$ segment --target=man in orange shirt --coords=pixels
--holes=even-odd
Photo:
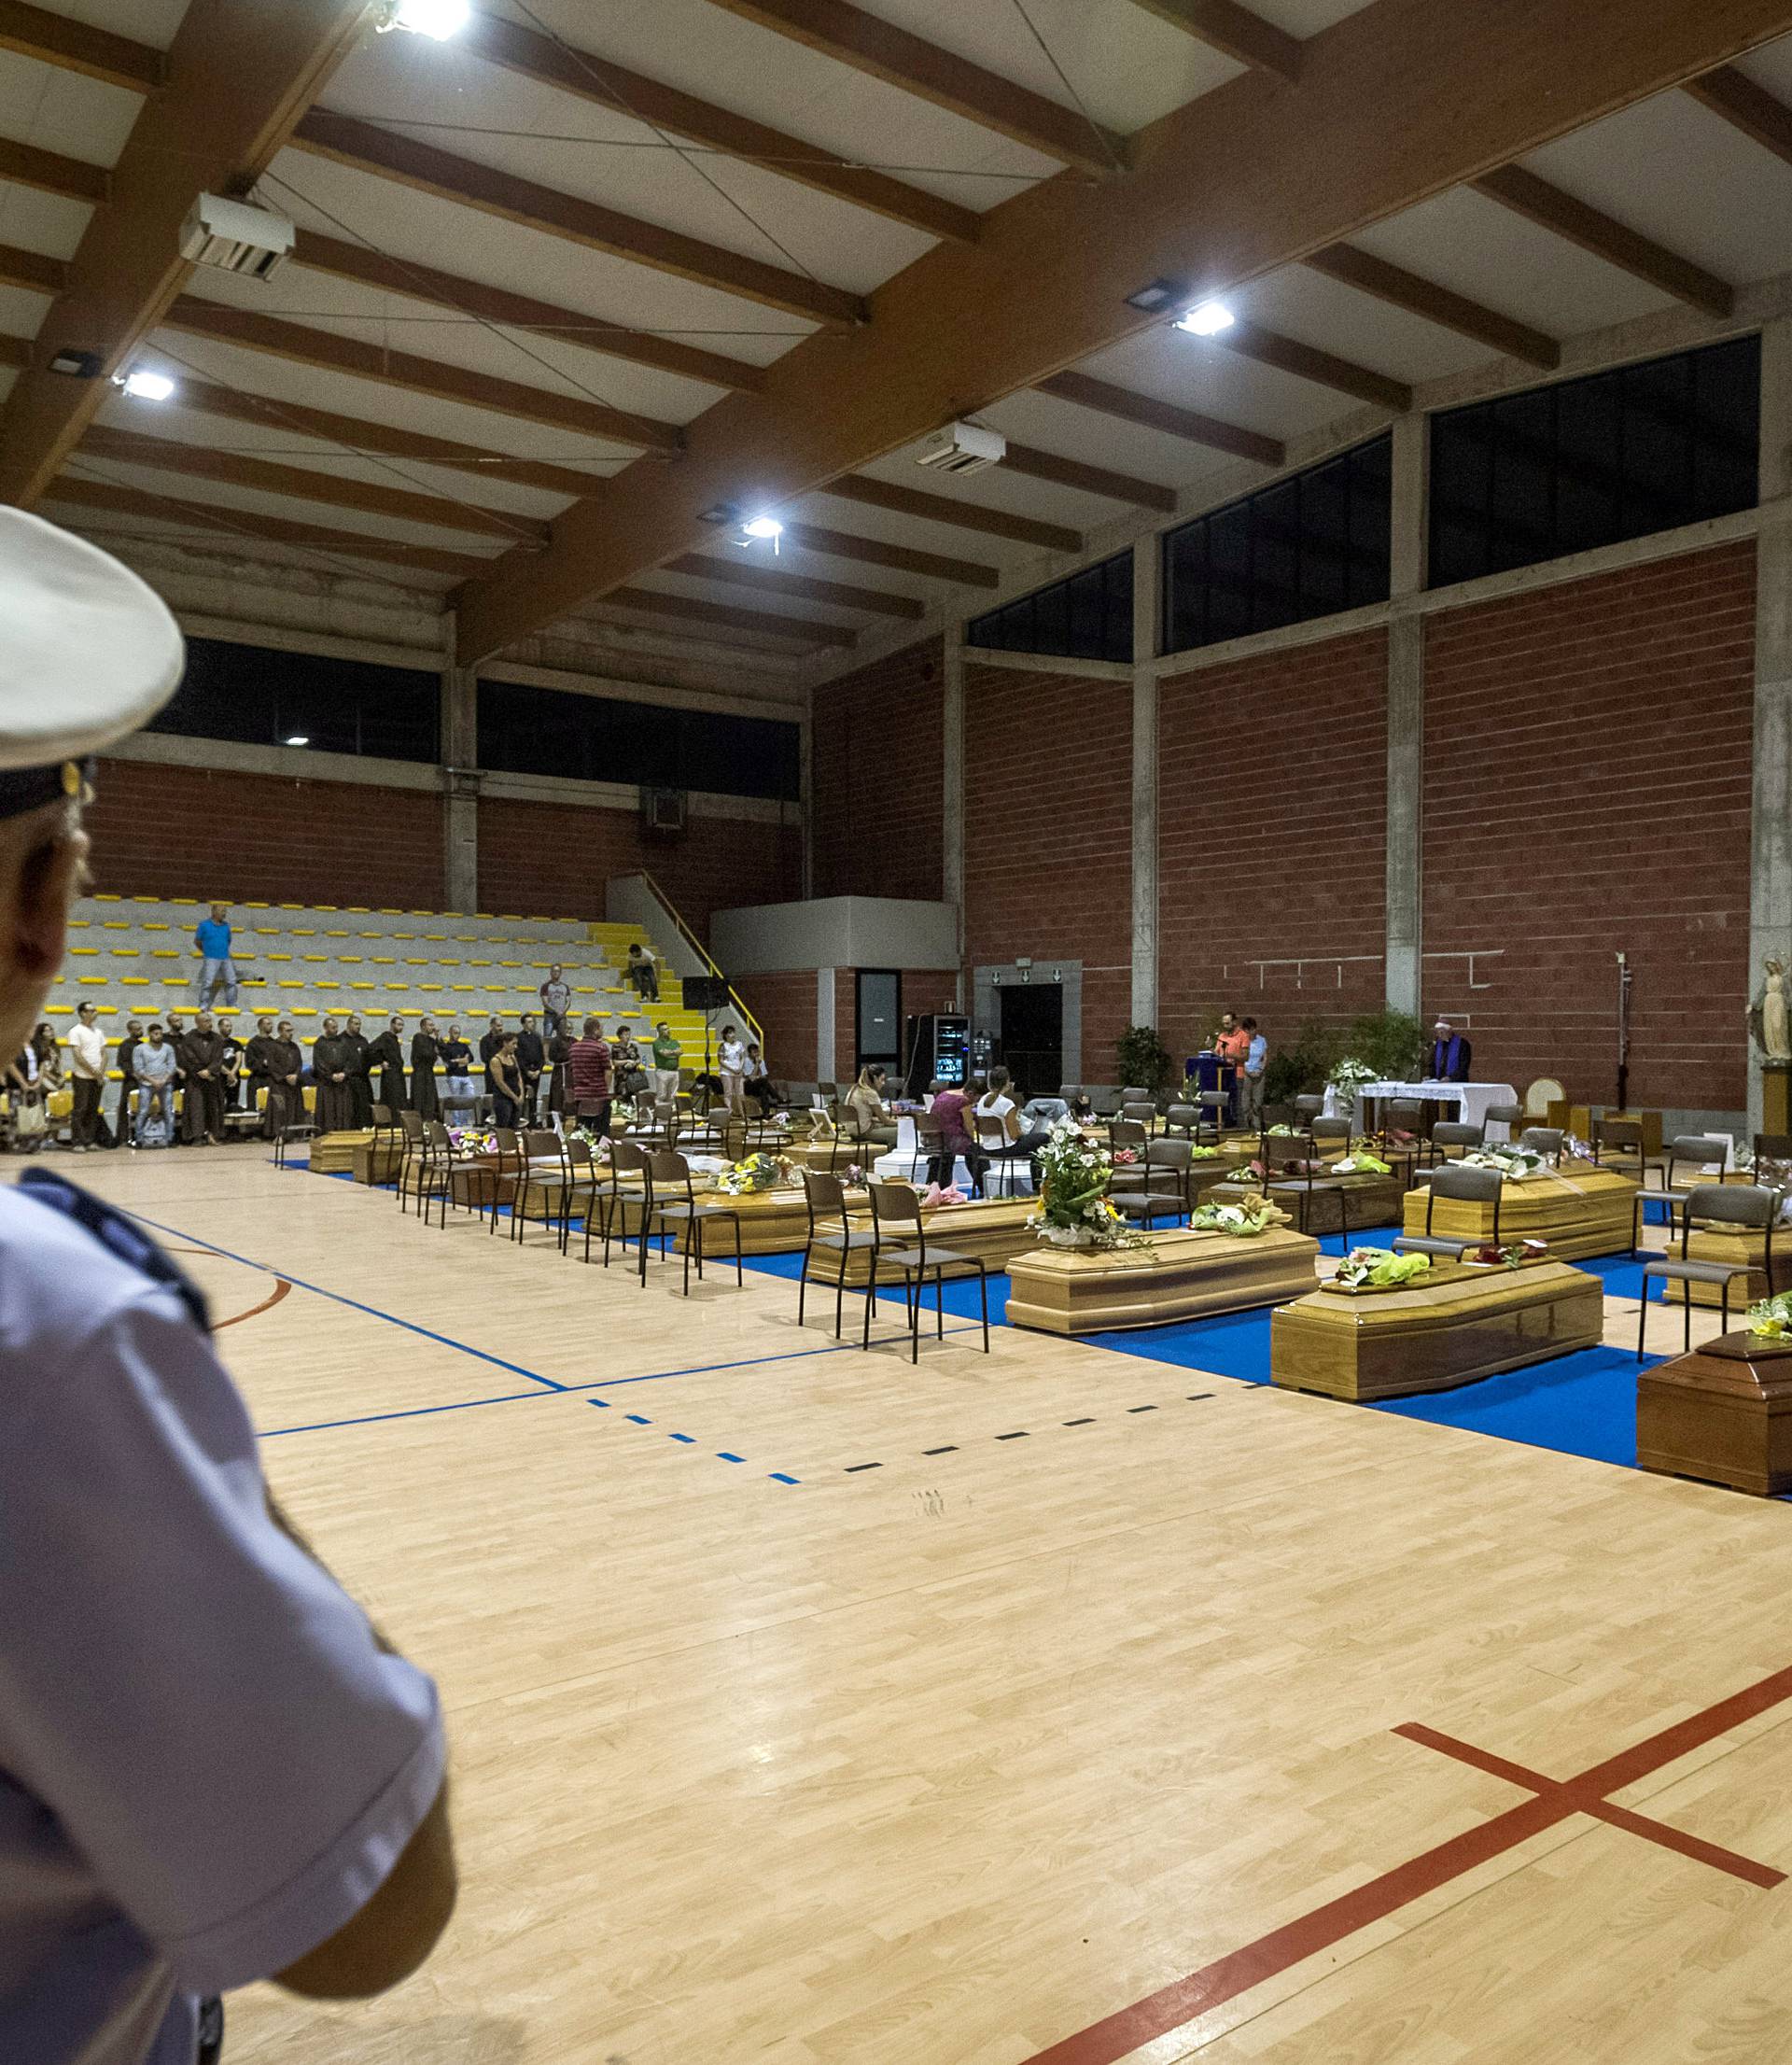
[[[1240,1071],[1249,1052],[1252,1036],[1239,1026],[1235,1013],[1228,1009],[1223,1015],[1221,1029],[1213,1042],[1213,1049],[1220,1057],[1222,1063],[1220,1081],[1230,1100],[1230,1116],[1235,1123],[1239,1115],[1239,1087]]]

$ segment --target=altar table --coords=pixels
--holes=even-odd
[[[1463,1123],[1484,1125],[1489,1105],[1520,1103],[1516,1088],[1510,1084],[1485,1082],[1405,1082],[1379,1081],[1359,1086],[1351,1113],[1357,1131],[1365,1131],[1365,1100],[1407,1100],[1456,1105],[1456,1117]],[[1337,1090],[1328,1088],[1325,1094],[1324,1116],[1344,1116]]]

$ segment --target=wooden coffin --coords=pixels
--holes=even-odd
[[[1792,1490],[1792,1342],[1762,1341],[1743,1332],[1726,1334],[1693,1352],[1639,1374],[1637,1388],[1637,1440],[1639,1467],[1648,1470],[1711,1482],[1763,1496],[1776,1496]]]
[[[1557,1260],[1549,1260],[1517,1270],[1438,1265],[1419,1284],[1354,1293],[1321,1289],[1276,1311],[1271,1322],[1271,1377],[1276,1385],[1362,1403],[1449,1388],[1601,1342],[1603,1332],[1603,1293],[1600,1280]]]
[[[1545,1242],[1555,1258],[1567,1260],[1628,1252],[1631,1244],[1633,1203],[1639,1187],[1631,1177],[1587,1163],[1575,1163],[1560,1172],[1546,1172],[1526,1180],[1505,1182],[1500,1205],[1500,1239],[1505,1244],[1531,1238]],[[1439,1198],[1431,1229],[1438,1236],[1491,1240],[1493,1218],[1492,1202]],[[1403,1230],[1409,1234],[1423,1234],[1429,1192],[1421,1173],[1418,1187],[1406,1194]]]
[[[1039,1243],[1012,1261],[1006,1317],[1013,1325],[1065,1335],[1158,1326],[1205,1314],[1256,1308],[1300,1296],[1314,1285],[1318,1243],[1311,1238],[1280,1227],[1251,1238],[1183,1229],[1155,1232],[1147,1248],[1108,1252],[1057,1248]]]

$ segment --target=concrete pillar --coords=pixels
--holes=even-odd
[[[1422,990],[1422,822],[1424,677],[1424,623],[1421,615],[1396,611],[1390,622],[1387,697],[1385,887],[1385,1001],[1390,1007],[1420,1014]],[[1391,594],[1393,600],[1416,597],[1425,585],[1428,528],[1428,424],[1423,415],[1408,415],[1394,424],[1391,552]]]
[[[1755,688],[1749,948],[1751,994],[1761,982],[1764,960],[1792,954],[1792,318],[1768,323],[1763,332],[1760,487],[1762,523],[1758,541],[1757,654]],[[1763,1130],[1760,1057],[1750,1041],[1749,1118],[1751,1131]]]
[[[1155,533],[1133,546],[1134,609],[1132,704],[1131,1023],[1156,1027],[1159,1011],[1158,921],[1159,889],[1158,689],[1155,665],[1159,644],[1161,544]]]
[[[837,1064],[835,1036],[836,970],[831,967],[817,970],[817,1081],[833,1081],[837,1079]]]
[[[441,737],[443,791],[444,881],[448,908],[469,914],[479,906],[478,865],[477,669],[450,667],[442,673]]]
[[[965,742],[964,655],[961,623],[949,624],[944,637],[943,686],[943,860],[942,899],[954,906],[957,913],[957,1005],[962,1011],[965,1001],[965,877],[964,873]]]

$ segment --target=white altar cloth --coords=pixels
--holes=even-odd
[[[1353,1100],[1352,1121],[1358,1130],[1365,1128],[1364,1099],[1403,1099],[1456,1104],[1462,1123],[1485,1125],[1488,1106],[1519,1102],[1516,1089],[1511,1084],[1471,1082],[1450,1083],[1428,1081],[1407,1083],[1382,1081],[1361,1085]],[[1327,1088],[1323,1115],[1329,1117],[1343,1116],[1337,1090]]]

